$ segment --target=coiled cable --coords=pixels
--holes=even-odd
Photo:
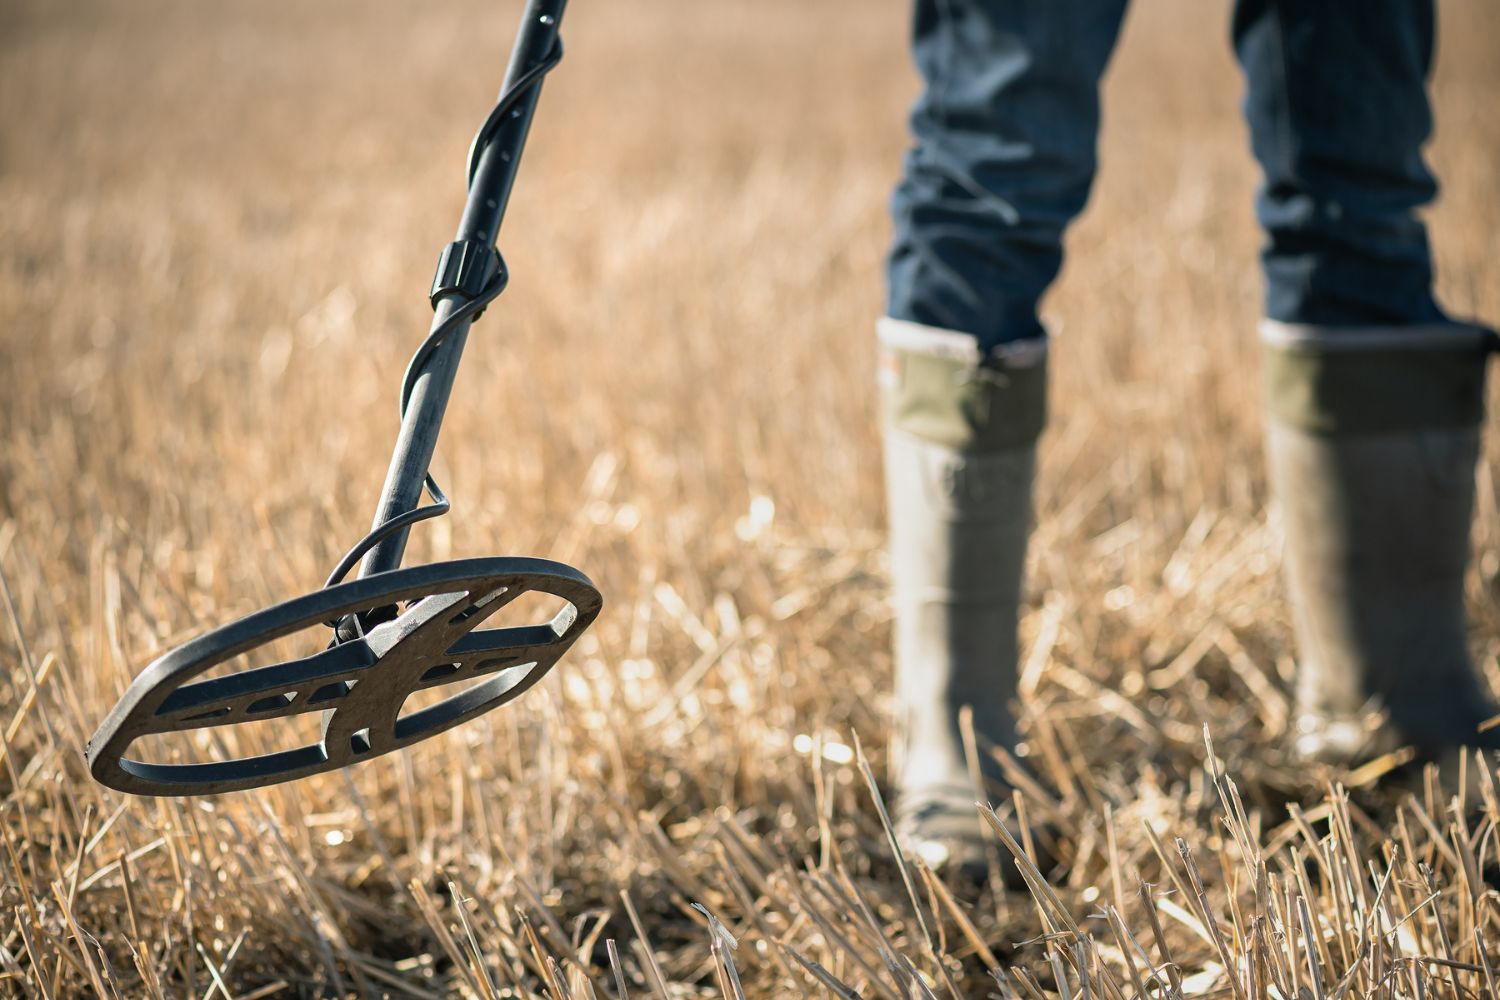
[[[406,368],[402,384],[399,413],[403,423],[416,381],[424,374],[426,364],[438,346],[462,324],[471,320],[504,291],[508,281],[508,271],[497,249],[498,268],[480,291],[457,307],[443,322],[433,329],[416,349]],[[511,114],[530,88],[536,86],[563,58],[562,40],[557,37],[545,57],[522,74],[499,98],[475,134],[469,148],[466,185],[471,188],[481,159],[506,117]],[[429,469],[424,476],[424,489],[434,502],[399,514],[377,525],[344,554],[326,580],[324,589],[339,583],[371,549],[387,538],[421,521],[441,516],[452,510],[452,504]]]

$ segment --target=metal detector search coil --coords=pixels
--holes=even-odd
[[[529,0],[499,99],[473,139],[469,154],[468,195],[456,238],[441,254],[431,289],[433,324],[407,367],[401,389],[401,425],[372,529],[339,561],[322,589],[265,609],[200,636],[156,659],[136,677],[85,748],[94,779],[121,791],[144,795],[197,795],[260,787],[336,769],[416,743],[513,700],[537,683],[597,617],[603,598],[585,575],[567,565],[533,558],[479,558],[400,568],[410,526],[452,508],[428,470],[469,327],[506,286],[509,273],[495,244],[544,77],[562,58],[559,28],[565,0]],[[133,742],[144,737],[323,712],[320,741],[277,752],[206,763],[151,763],[126,757]],[[328,646],[265,666],[199,680],[221,666],[321,624],[334,628]],[[561,599],[565,606],[547,622],[483,629],[478,627],[530,592]],[[402,714],[407,699],[416,692],[465,682],[465,689],[428,707]],[[419,507],[424,487],[434,502]],[[358,563],[358,578],[341,582]]]
[[[253,614],[177,647],[148,666],[136,679],[89,744],[90,767],[97,781],[134,794],[173,795],[231,791],[286,781],[339,768],[421,741],[521,696],[549,670],[600,612],[600,596],[586,577],[563,564],[526,558],[484,558],[425,565],[378,574],[315,592]],[[124,757],[129,745],[142,736],[313,713],[325,713],[319,743],[263,755],[212,763],[152,764]],[[203,681],[193,679],[230,659],[307,628],[372,606],[406,602],[406,611],[357,639],[336,643],[313,655]],[[481,623],[527,592],[546,592],[569,603],[550,623],[475,631]],[[408,697],[417,691],[489,676],[486,680],[422,710],[399,715]]]

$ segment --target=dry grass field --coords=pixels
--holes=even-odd
[[[429,319],[424,290],[462,202],[464,148],[495,92],[519,9],[516,2],[0,0],[0,894],[0,990],[22,997],[783,997],[1444,997],[1500,997],[1500,798],[1492,775],[1465,789],[1455,773],[1377,784],[1393,760],[1353,773],[1312,773],[1286,753],[1291,645],[1260,461],[1253,329],[1259,300],[1248,159],[1223,2],[1159,0],[1137,4],[1107,84],[1102,176],[1046,313],[1056,334],[1054,420],[1046,439],[1025,621],[1026,753],[1011,766],[1056,866],[1028,892],[958,890],[893,858],[861,760],[885,792],[890,670],[872,356],[888,198],[913,91],[900,0],[576,2],[564,27],[569,56],[548,83],[502,241],[512,287],[474,329],[436,462],[457,510],[415,531],[408,560],[530,553],[576,563],[608,600],[596,627],[544,683],[514,706],[361,768],[263,791],[196,800],[133,800],[91,782],[80,748],[131,676],[156,654],[200,630],[314,588],[369,521],[393,438],[399,375]],[[1444,3],[1433,157],[1447,188],[1432,216],[1444,302],[1456,312],[1500,322],[1500,10],[1485,0]],[[1471,601],[1475,651],[1492,685],[1500,685],[1500,510],[1491,464],[1481,476]]]

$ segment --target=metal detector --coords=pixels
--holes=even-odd
[[[430,295],[435,314],[429,332],[406,369],[401,392],[401,424],[372,530],[343,557],[321,590],[278,604],[202,635],[158,657],[137,676],[86,746],[87,765],[98,782],[138,795],[201,795],[265,786],[347,766],[421,741],[513,700],[537,683],[598,616],[603,598],[586,576],[567,565],[533,558],[478,558],[400,568],[409,529],[419,521],[445,513],[452,506],[428,471],[470,325],[507,285],[507,270],[495,243],[544,78],[563,56],[559,28],[565,0],[529,0],[497,103],[475,135],[469,154],[468,196],[455,240],[442,251]],[[321,740],[295,749],[208,763],[150,763],[125,756],[140,737],[323,712]],[[326,646],[265,666],[195,681],[217,667],[320,624],[334,630]],[[547,623],[479,630],[481,624],[527,593],[553,595],[566,605]],[[425,708],[401,714],[409,696],[421,690],[469,681],[462,691]],[[424,486],[434,503],[418,507]],[[341,582],[358,563],[357,579]]]

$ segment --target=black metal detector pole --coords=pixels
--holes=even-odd
[[[418,505],[471,321],[461,321],[432,352],[413,385],[374,521],[375,528],[414,509]],[[480,154],[454,244],[493,247],[509,199],[542,84],[540,75],[512,107]],[[500,93],[507,94],[529,72],[552,57],[566,0],[529,0]],[[408,534],[407,527],[391,532],[367,553],[361,565],[359,577],[400,567]],[[468,298],[458,290],[438,294],[431,329],[439,328]]]

